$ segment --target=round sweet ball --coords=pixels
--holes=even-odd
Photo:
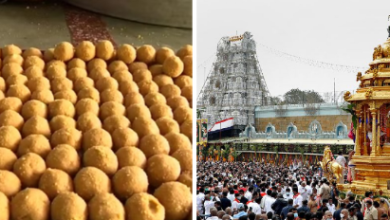
[[[3,48],[2,49],[2,56],[5,57],[9,55],[15,54],[20,55],[22,54],[22,50],[17,46],[12,44],[10,45],[8,45]]]
[[[129,64],[133,63],[135,60],[137,55],[136,51],[134,47],[128,44],[124,44],[120,46],[119,47],[117,50],[117,57],[118,59],[123,61],[124,63]]]
[[[92,42],[88,41],[83,41],[77,45],[75,49],[76,57],[86,62],[87,62],[93,59],[96,55],[96,50],[95,46]]]
[[[128,107],[134,104],[140,104],[145,105],[144,97],[139,93],[137,92],[132,92],[128,93],[125,97],[124,103],[126,107]]]
[[[2,192],[0,192],[0,219],[6,219],[4,220],[10,219],[10,206],[9,201],[6,195]]]
[[[96,43],[96,57],[99,58],[103,59],[103,60],[107,61],[114,57],[115,49],[111,41],[107,40],[102,40]]]
[[[180,124],[181,124],[186,120],[192,120],[192,109],[190,107],[180,106],[174,110],[173,116],[176,121]]]
[[[15,152],[21,140],[21,136],[19,132],[15,127],[9,126],[2,126],[4,127],[0,127],[0,146],[11,150]]]
[[[0,91],[5,92],[6,90],[6,84],[5,79],[0,77]]]
[[[31,99],[38,100],[46,104],[48,104],[54,101],[54,96],[52,92],[48,89],[43,89],[45,90],[36,91],[31,94]]]
[[[184,173],[183,171],[178,180],[178,182],[182,183],[188,187],[188,189],[189,187],[192,193],[192,173],[188,171],[185,171]]]
[[[188,55],[192,56],[192,52],[193,50],[192,45],[185,45],[185,46],[179,49],[176,53],[176,55],[182,59],[187,56],[190,56]]]
[[[133,81],[124,81],[119,84],[119,89],[121,93],[125,96],[129,93],[133,92],[137,92],[137,93],[139,92],[139,88],[137,84]]]
[[[44,158],[48,155],[51,150],[51,146],[49,141],[45,136],[37,134],[33,134],[28,136],[21,140],[17,152],[19,156],[22,156],[28,153],[34,153]]]
[[[164,104],[156,104],[152,106],[151,105],[150,110],[153,120],[154,119],[156,120],[162,117],[173,117],[173,114],[171,109],[168,105]]]
[[[32,117],[35,116],[39,116],[45,118],[47,117],[47,114],[48,112],[46,104],[40,101],[36,100],[30,100],[23,105],[21,112],[21,114],[25,120],[27,120]]]
[[[90,71],[89,72],[88,76],[96,82],[100,79],[102,78],[109,77],[110,77],[110,74],[107,69],[103,68],[102,68],[98,67],[100,68],[95,68]]]
[[[112,139],[109,133],[103,129],[101,128],[94,128],[85,132],[82,138],[82,145],[84,150],[86,150],[94,146],[104,146],[108,148],[112,148],[113,144]]]
[[[120,83],[124,81],[133,81],[133,78],[130,72],[126,70],[121,70],[114,72],[112,75],[113,78],[117,80],[118,83]]]
[[[74,118],[73,117],[75,116],[75,109],[74,105],[70,101],[63,99],[57,99],[59,100],[55,100],[48,105],[50,119],[58,115],[63,115]]]
[[[22,75],[13,75],[9,77],[8,77],[6,81],[6,83],[8,86],[22,84],[20,85],[25,85],[27,83],[28,79],[26,76]]]
[[[116,72],[117,71],[126,70],[127,72],[128,68],[127,66],[123,61],[119,60],[115,60],[110,63],[108,67],[108,71],[112,74]]]
[[[181,95],[185,97],[189,102],[190,104],[192,101],[192,85],[188,86],[186,86],[182,88]]]
[[[49,169],[45,170],[41,177],[39,181],[39,189],[46,193],[50,200],[52,200],[58,195],[62,193],[73,192],[73,185],[72,178],[65,172],[61,170],[57,169],[53,169],[49,168]]]
[[[126,110],[127,114],[126,114],[128,119],[132,122],[138,117],[140,117],[151,118],[151,114],[149,108],[143,104],[139,103],[137,103],[129,106]]]
[[[79,195],[86,201],[88,201],[94,197],[95,195],[103,193],[110,193],[111,189],[111,185],[109,177],[102,171],[97,168],[93,167],[85,167],[80,170],[76,175],[74,179],[74,184],[75,192]]]
[[[150,107],[157,104],[161,104],[165,105],[166,103],[167,102],[165,97],[160,93],[156,92],[154,92],[147,94],[145,97],[145,104],[149,107]]]
[[[125,127],[121,127],[116,129],[115,129],[112,134],[113,143],[114,145],[114,149],[119,149],[126,146],[138,146],[139,142],[139,138],[137,133],[133,130],[131,128]]]
[[[27,153],[18,159],[15,163],[13,168],[13,172],[18,176],[24,186],[29,187],[36,187],[38,186],[38,182],[41,176],[46,169],[46,165],[44,160],[38,154],[32,153]]]
[[[150,81],[152,80],[152,76],[151,72],[147,69],[140,69],[136,70],[136,71],[132,73],[133,81],[135,81],[137,83],[143,80],[147,80]]]
[[[102,124],[99,118],[94,113],[90,112],[86,112],[78,117],[77,122],[77,129],[83,132],[85,132],[91,129],[96,128],[101,128],[102,126]]]
[[[138,135],[141,138],[149,134],[158,134],[160,133],[159,129],[157,125],[151,118],[145,117],[137,117],[132,123],[132,128]]]
[[[9,55],[5,57],[4,56],[3,63],[4,65],[8,63],[17,63],[19,65],[23,65],[24,58],[20,55],[16,54],[11,54],[13,55]]]
[[[72,90],[62,90],[64,91],[60,91],[54,94],[54,98],[55,100],[60,99],[66,100],[70,101],[73,105],[76,104],[77,100],[77,94]]]
[[[118,90],[119,86],[118,82],[113,78],[111,77],[103,77],[105,78],[100,78],[96,83],[96,89],[97,89],[101,92],[107,89],[109,89]]]
[[[181,172],[180,163],[174,158],[168,155],[164,154],[158,154],[149,158],[146,165],[146,169],[145,169],[148,175],[150,185],[156,188],[160,186],[162,184],[167,182],[176,181],[179,177]]]
[[[125,218],[125,211],[122,203],[112,194],[108,193],[103,193],[105,194],[100,194],[96,195],[90,200],[88,204],[89,216],[88,216],[90,220],[104,220],[108,219],[115,220],[124,220]]]
[[[50,48],[46,50],[45,50],[43,54],[43,59],[47,62],[51,61],[55,59],[54,56],[54,48]]]
[[[126,146],[121,148],[116,152],[117,160],[118,158],[119,169],[128,166],[136,166],[141,168],[144,169],[146,165],[147,160],[146,157],[142,151],[137,148],[133,146]]]
[[[153,81],[146,80],[142,80],[137,84],[139,88],[139,92],[144,96],[152,92],[158,92],[159,90],[159,88],[157,84]]]
[[[83,77],[87,77],[87,71],[83,68],[77,67],[75,67],[71,69],[67,72],[67,78],[74,82],[78,79]]]
[[[0,148],[0,170],[12,170],[14,164],[17,159],[16,155],[9,149],[1,147]]]
[[[130,197],[135,193],[147,192],[148,186],[149,185],[148,181],[148,177],[143,169],[139,167],[135,166],[127,166],[122,168],[116,172],[112,179],[113,186],[113,190],[116,196],[121,199],[126,199]]]
[[[74,68],[80,68],[85,70],[86,68],[86,64],[82,59],[78,58],[73,58],[72,60],[68,62],[67,67],[68,70],[70,70]]]
[[[35,115],[27,120],[24,124],[22,130],[23,137],[26,137],[31,134],[39,134],[43,135],[48,138],[50,137],[51,133],[49,122],[44,118],[40,116]]]
[[[0,192],[4,193],[7,197],[11,197],[18,193],[20,191],[21,187],[21,182],[20,180],[14,173],[7,170],[0,170]]]
[[[181,94],[181,89],[177,86],[173,84],[169,84],[164,86],[158,91],[162,94],[168,99],[176,96],[180,96]]]
[[[57,60],[54,60],[50,61],[48,64],[47,62],[46,71],[52,67],[53,66],[59,66],[57,67],[66,71],[67,66],[65,62],[63,61]]]
[[[37,56],[30,56],[26,58],[25,59],[23,64],[23,68],[26,69],[32,66],[35,66],[43,70],[45,69],[45,64],[44,60]]]
[[[94,146],[85,151],[85,152],[83,156],[83,165],[89,167],[95,167],[101,170],[110,176],[114,174],[118,169],[118,160],[115,154],[111,149],[104,146]]]
[[[93,71],[91,70],[99,68],[103,69],[107,69],[107,64],[105,60],[99,58],[95,58],[91,60],[90,60],[87,65],[87,68],[88,72]]]
[[[91,78],[87,77],[85,77],[77,79],[74,83],[74,88],[73,88],[75,92],[78,92],[84,88],[94,88],[94,82]]]
[[[3,92],[1,90],[0,92],[0,100],[5,98],[5,96]]]
[[[124,99],[124,98],[121,92],[115,89],[104,89],[100,94],[101,103],[110,102],[112,101],[115,102],[122,104]]]
[[[85,98],[80,100],[76,103],[75,109],[76,107],[76,112],[78,117],[82,115],[83,114],[88,112],[97,116],[99,112],[99,104],[94,100],[89,98]]]
[[[57,77],[53,79],[52,79],[50,84],[51,86],[51,90],[54,94],[55,93],[65,90],[72,90],[73,86],[73,82],[69,79],[65,77]]]
[[[16,128],[19,130],[21,129],[24,123],[24,120],[22,116],[18,113],[12,110],[4,110],[0,115],[0,127],[5,126],[11,126]]]
[[[164,220],[165,218],[165,209],[163,206],[154,196],[147,193],[136,193],[127,200],[125,206],[126,213],[132,213],[128,216],[127,220]]]
[[[149,70],[152,74],[152,76],[155,76],[163,74],[162,65],[163,64],[155,64],[151,66],[150,65]]]
[[[14,219],[41,219],[39,220],[49,219],[50,211],[50,200],[44,192],[39,189],[31,188],[26,188],[17,194],[12,198],[11,205],[11,218]]]
[[[180,149],[171,155],[179,161],[182,173],[187,171],[192,172],[192,150],[190,149]]]
[[[5,79],[7,79],[9,76],[14,75],[22,74],[23,73],[23,69],[19,64],[15,63],[6,63],[2,68],[1,76]]]
[[[30,48],[29,48],[23,51],[22,56],[25,58],[31,56],[36,56],[42,58],[43,54],[42,56],[42,52],[41,50],[37,48],[32,47]]]
[[[126,110],[124,106],[117,102],[105,102],[100,106],[99,115],[100,119],[103,120],[110,116],[115,115],[125,115]]]
[[[148,69],[148,65],[146,63],[142,62],[134,62],[130,64],[129,67],[129,72],[133,73],[134,72],[139,69]]]
[[[177,151],[183,149],[191,150],[192,148],[191,142],[189,138],[183,134],[176,132],[172,132],[167,134],[166,133],[165,138],[168,140],[170,148],[170,155],[174,154]]]
[[[72,44],[68,42],[63,42],[57,45],[56,46],[54,50],[54,55],[55,59],[66,62],[67,61],[71,60],[74,56],[74,48]]]
[[[166,58],[163,64],[163,73],[171,77],[175,78],[181,75],[184,69],[184,65],[182,60],[178,57],[177,56],[173,56]]]
[[[159,87],[160,88],[164,87],[165,85],[174,84],[173,79],[170,77],[166,75],[157,75],[153,77],[153,80]]]
[[[63,115],[58,115],[54,117],[53,117],[50,122],[50,127],[52,132],[54,132],[63,128],[76,128],[76,122],[73,118]]]
[[[175,132],[179,133],[180,131],[180,127],[178,123],[173,119],[170,117],[162,117],[158,119],[157,118],[156,123],[159,128],[161,134],[164,135],[165,135],[171,132]]]
[[[184,75],[180,75],[182,76],[177,77],[174,81],[177,86],[182,89],[187,86],[192,86],[192,78],[188,76]]]
[[[52,80],[56,78],[59,78],[66,77],[67,71],[66,73],[66,68],[58,64],[56,65],[52,65],[47,68],[45,76],[50,80]]]
[[[158,154],[168,154],[170,150],[169,144],[165,137],[159,134],[150,134],[143,137],[140,142],[139,147],[148,159],[149,158]]]
[[[30,80],[36,77],[43,77],[44,75],[44,73],[40,68],[35,66],[32,66],[24,70],[23,75],[24,75]]]
[[[185,56],[183,59],[184,67],[183,74],[188,75],[186,76],[192,77],[192,68],[193,70],[192,61],[192,55],[188,56]]]
[[[174,96],[176,97],[172,97],[167,100],[167,104],[171,107],[172,110],[176,110],[177,108],[182,106],[186,108],[189,108],[189,103],[187,99],[185,97],[181,96]]]
[[[87,98],[89,98],[97,102],[98,103],[100,103],[100,95],[99,91],[94,88],[83,88],[77,93],[78,99],[79,100]]]
[[[87,220],[88,218],[87,217],[88,211],[86,202],[78,195],[75,193],[71,192],[67,192],[65,193],[61,193],[57,196],[54,199],[51,204],[51,219],[53,220],[72,219],[83,220]]]
[[[39,91],[44,90],[50,90],[51,87],[50,82],[48,79],[42,76],[37,77],[33,78],[29,80],[28,79],[27,86],[31,92]]]
[[[46,158],[46,163],[48,168],[56,169],[61,170],[67,173],[72,176],[76,173],[77,173],[80,168],[80,159],[78,154],[74,147],[64,144],[60,144],[62,145],[58,145],[52,150],[51,150]],[[63,159],[66,158],[66,160]]]
[[[182,123],[180,127],[180,132],[185,135],[191,140],[192,140],[192,119],[188,120],[187,120]]]
[[[76,129],[74,128],[63,128],[54,132],[50,140],[53,147],[58,145],[65,144],[72,146],[74,149],[79,150],[81,146],[82,137],[82,133]]]
[[[6,97],[8,98],[1,99],[0,102],[0,113],[1,113],[7,110],[12,110],[16,112],[20,112],[21,109],[23,104],[21,100],[19,98],[13,97]]]
[[[113,115],[104,119],[103,126],[104,129],[110,133],[110,134],[114,132],[115,129],[120,128],[127,128],[130,126],[130,122],[125,116],[121,115]]]
[[[161,47],[163,48],[158,49],[156,55],[156,62],[160,64],[163,64],[166,59],[170,57],[175,55],[175,53],[172,49],[165,47]]]
[[[141,62],[143,62],[147,64],[151,64],[151,63],[155,62],[156,55],[156,51],[154,47],[150,45],[143,45],[137,49],[137,55],[136,59]]]
[[[31,93],[29,89],[24,85],[11,85],[8,89],[6,95],[8,97],[15,97],[20,99],[23,103],[28,101],[30,99]]]
[[[161,185],[154,193],[154,195],[165,208],[166,212],[165,219],[176,220],[180,220],[185,218],[191,212],[192,204],[192,195],[190,189],[185,185],[179,182],[168,182]]]

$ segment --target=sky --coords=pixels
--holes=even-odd
[[[390,13],[390,1],[386,0],[364,1],[342,0],[320,0],[274,0],[270,1],[260,0],[196,0],[197,4],[196,33],[196,55],[197,63],[195,67],[197,71],[196,95],[198,95],[210,70],[216,54],[217,44],[222,37],[239,35],[247,31],[251,32],[257,44],[257,57],[270,92],[272,96],[279,96],[294,88],[299,88],[303,90],[314,90],[320,92],[333,92],[335,81],[335,91],[353,90],[357,88],[356,76],[357,72],[341,72],[312,66],[281,57],[259,45],[260,44],[288,54],[308,59],[329,63],[360,67],[367,67],[372,60],[372,55],[375,47],[385,42],[388,36],[387,28],[390,24],[388,17]]]

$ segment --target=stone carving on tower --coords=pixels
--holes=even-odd
[[[256,44],[250,32],[245,32],[243,35],[231,37],[222,37],[217,46],[216,60],[212,65],[212,67],[200,94],[197,101],[197,108],[202,109],[201,118],[208,119],[210,128],[216,122],[228,118],[234,117],[234,125],[247,126],[245,125],[254,124],[254,110],[255,106],[267,105],[270,95],[256,55]]]

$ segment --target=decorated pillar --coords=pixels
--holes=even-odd
[[[360,156],[361,154],[361,137],[362,121],[362,114],[361,110],[356,110],[356,114],[358,117],[358,119],[357,124],[358,122],[357,128],[355,132],[356,132],[355,143],[355,154],[356,156]]]
[[[377,109],[375,108],[371,108],[370,111],[371,111],[372,119],[372,144],[370,156],[377,156],[377,125],[376,121],[377,117]]]
[[[367,115],[368,113],[366,105],[364,108],[363,106],[363,125],[364,123],[363,130],[363,154],[364,156],[368,156],[368,150],[370,146],[368,141],[367,140],[367,133],[368,133],[367,129],[367,125],[368,117]]]

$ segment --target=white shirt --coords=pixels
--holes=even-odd
[[[301,207],[302,207],[302,202],[303,200],[301,195],[298,195],[297,197],[293,199],[293,206],[294,206],[298,205],[297,209]]]
[[[261,209],[259,204],[255,202],[252,202],[248,204],[248,211],[252,206],[252,212],[256,214],[257,216],[257,214],[261,214]]]
[[[210,209],[214,207],[214,201],[206,201],[204,202],[205,210],[205,215],[210,215]]]
[[[312,192],[311,193],[311,188],[308,186],[302,187],[304,186],[300,186],[299,188],[298,186],[298,191],[302,197],[302,200],[308,200],[309,196]]]
[[[293,193],[291,192],[289,192],[287,196],[287,193],[284,193],[283,196],[286,201],[288,201],[288,200],[293,198]]]
[[[344,168],[346,164],[346,160],[344,156],[340,155],[336,158],[336,162],[338,163]]]
[[[244,198],[245,196],[249,201],[252,200],[252,193],[248,191],[244,194]]]
[[[228,200],[229,199],[232,203],[235,198],[235,194],[234,193],[232,194],[229,193],[227,196]]]
[[[335,209],[335,204],[330,205],[329,202],[327,205],[328,209],[332,214],[333,216],[333,212],[334,214],[336,207]]]
[[[200,193],[196,196],[197,200],[197,206],[199,211],[201,212],[203,204],[203,202],[205,198],[205,194],[204,193]]]
[[[207,220],[219,220],[218,216],[212,216],[207,218],[205,219]]]
[[[265,200],[265,208],[264,208],[266,213],[270,212],[274,213],[274,211],[271,207],[272,205],[276,200],[275,198],[269,197]]]
[[[234,199],[232,202],[232,208],[233,210],[237,208],[238,201],[237,203]]]

